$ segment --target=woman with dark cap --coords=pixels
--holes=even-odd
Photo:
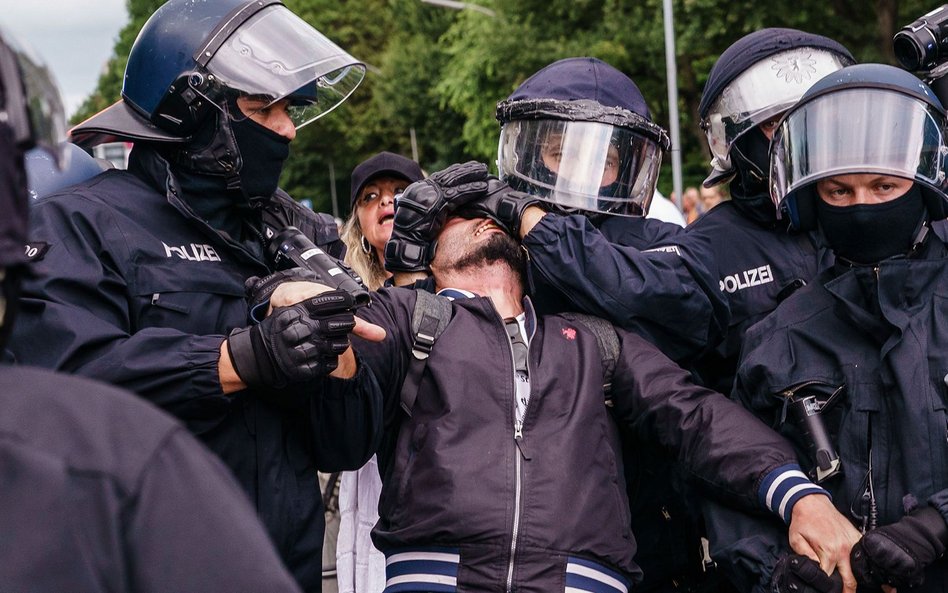
[[[343,228],[342,238],[347,247],[346,261],[371,291],[380,288],[391,274],[384,269],[384,246],[391,235],[395,199],[410,184],[425,177],[419,163],[397,154],[383,151],[364,161],[354,168],[351,178],[351,212]],[[382,486],[375,456],[359,470],[342,474],[339,489],[339,535],[336,545],[336,572],[339,593],[380,593],[385,586],[385,558],[372,544],[369,534],[378,519],[378,501]]]
[[[351,183],[351,213],[343,228],[342,238],[347,247],[346,261],[362,278],[367,287],[372,290],[379,288],[390,275],[384,268],[384,247],[391,234],[394,214],[394,199],[410,184],[424,178],[424,173],[418,163],[400,155],[389,152],[380,152],[359,164],[352,172]]]

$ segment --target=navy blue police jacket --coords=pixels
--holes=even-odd
[[[281,562],[247,499],[225,466],[172,418],[131,394],[102,383],[21,366],[0,365],[0,530],[0,580],[7,591],[81,591],[89,593],[197,593],[206,591],[297,593],[301,591]]]
[[[842,465],[842,472],[820,484],[832,493],[835,506],[860,529],[869,527],[872,514],[879,526],[896,522],[916,505],[931,503],[948,520],[948,287],[948,221],[935,222],[922,249],[910,258],[893,258],[871,267],[850,268],[838,263],[780,305],[773,314],[748,330],[733,395],[764,421],[772,424],[794,443],[805,468],[814,466],[801,431],[787,407],[788,392],[801,396],[813,395],[827,405],[821,413]],[[743,569],[755,573],[762,591],[783,544],[746,529],[732,516],[720,528],[714,540],[723,561],[735,560]],[[917,591],[948,592],[948,559],[941,557],[926,571],[925,582]],[[868,491],[870,483],[874,509],[870,513]]]
[[[10,348],[20,362],[92,377],[127,388],[176,416],[226,463],[255,504],[283,559],[306,591],[317,591],[321,588],[320,560],[325,518],[315,470],[333,471],[359,468],[377,448],[379,405],[369,394],[361,398],[313,397],[304,413],[288,412],[267,403],[264,397],[250,389],[230,395],[223,394],[218,373],[219,346],[232,329],[249,325],[244,283],[249,276],[263,276],[271,271],[261,254],[227,238],[200,219],[182,197],[167,162],[148,146],[135,146],[129,171],[113,170],[34,202],[31,213],[31,252],[35,277],[24,283],[19,321]],[[278,191],[262,208],[262,233],[266,235],[292,224],[332,254],[341,253],[335,224],[329,216],[317,216]]]
[[[379,456],[383,485],[374,542],[388,556],[388,591],[519,591],[524,593],[564,591],[566,587],[621,593],[642,576],[633,558],[636,548],[630,524],[615,430],[618,425],[667,450],[710,491],[741,507],[764,510],[760,495],[777,476],[793,473],[793,448],[734,403],[691,382],[690,375],[638,335],[617,329],[620,351],[612,379],[613,408],[606,406],[602,355],[595,335],[583,323],[561,315],[537,316],[525,298],[530,396],[522,426],[515,425],[515,361],[504,323],[489,298],[454,299],[450,321],[431,350],[412,405],[403,410],[402,388],[413,358],[412,317],[417,291],[383,287],[359,316],[386,329],[386,338],[378,343],[352,338],[361,371],[369,368],[375,381],[363,375],[350,380],[332,380],[326,385],[345,394],[381,388],[385,410],[385,434]]]
[[[548,214],[522,239],[530,258],[529,272],[530,292],[535,298],[537,310],[543,312],[580,311],[607,319],[616,325],[642,335],[674,360],[680,362],[698,355],[710,344],[720,339],[728,323],[727,303],[718,286],[715,262],[709,251],[709,245],[697,240],[684,241],[685,231],[677,225],[643,217],[606,216],[595,225],[585,216]]]
[[[710,245],[718,274],[716,283],[722,297],[727,301],[730,317],[724,335],[696,360],[689,363],[704,385],[723,393],[729,393],[732,388],[742,341],[747,329],[775,309],[780,302],[832,264],[832,252],[819,247],[812,234],[789,232],[785,229],[759,223],[742,214],[732,201],[720,203],[686,228],[686,241],[698,241],[703,245]]]

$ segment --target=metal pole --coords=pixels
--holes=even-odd
[[[336,183],[334,166],[334,162],[330,159],[329,164],[330,186],[332,210],[333,217],[337,219],[340,218],[339,211],[336,187]]]
[[[669,129],[671,144],[670,154],[672,160],[673,188],[676,206],[681,210],[682,190],[682,179],[681,150],[679,126],[678,96],[673,13],[672,6],[672,0],[663,0],[663,7],[665,42],[666,70],[668,86],[669,120]]]
[[[417,141],[415,129],[414,127],[410,127],[410,139],[412,158],[416,163],[420,163],[419,158]]]

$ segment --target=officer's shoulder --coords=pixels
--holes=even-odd
[[[697,232],[699,233],[712,231],[717,232],[717,229],[723,226],[728,227],[735,225],[742,225],[746,220],[734,205],[732,201],[728,200],[715,205],[712,209],[706,212],[691,224],[686,227],[687,232]]]
[[[128,171],[116,169],[108,169],[90,178],[56,190],[40,197],[34,197],[31,203],[32,207],[43,207],[49,205],[67,205],[78,206],[84,203],[92,204],[113,205],[126,200],[139,201],[145,193],[159,195],[144,182]],[[129,192],[133,192],[137,195],[130,196]]]
[[[132,393],[93,380],[22,366],[11,366],[0,369],[0,405],[4,411],[0,418],[0,434],[15,438],[46,457],[59,460],[70,469],[109,475],[121,483],[132,484],[153,454],[172,433],[183,429],[176,421]]]

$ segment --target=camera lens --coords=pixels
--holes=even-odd
[[[893,47],[895,55],[897,59],[903,68],[909,71],[917,71],[922,69],[926,61],[926,47],[917,40],[913,32],[901,31],[895,35],[893,42]]]

